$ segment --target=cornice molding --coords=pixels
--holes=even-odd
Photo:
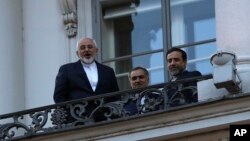
[[[77,32],[77,1],[75,0],[60,0],[62,1],[58,1],[60,2],[61,10],[63,17],[63,22],[65,27],[66,33],[69,38],[74,37],[76,36]]]

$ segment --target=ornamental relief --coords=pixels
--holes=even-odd
[[[69,38],[74,37],[76,36],[77,32],[77,1],[75,0],[60,0],[62,1],[58,1],[60,2],[61,10],[63,17],[63,22],[65,27],[66,33]]]

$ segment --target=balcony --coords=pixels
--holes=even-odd
[[[198,96],[196,87],[184,87],[184,84],[192,82],[208,80],[212,78],[212,75],[200,77],[190,79],[156,85],[140,89],[123,91],[96,96],[83,99],[26,110],[8,114],[0,115],[0,140],[32,140],[36,141],[55,140],[61,141],[74,140],[148,140],[169,140],[173,141],[200,140],[206,141],[211,140],[229,140],[229,125],[234,124],[250,124],[250,97],[248,94],[240,93],[223,96],[214,97],[196,102],[188,101],[184,98],[188,92],[190,97]],[[132,102],[138,111],[133,113],[126,107]],[[172,99],[167,97],[167,93],[173,88],[177,89]],[[151,94],[158,95],[155,97],[150,97]],[[139,97],[135,96],[139,93]]]

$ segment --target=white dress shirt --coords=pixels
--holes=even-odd
[[[90,64],[88,64],[82,63],[82,64],[87,76],[90,83],[93,91],[95,91],[98,81],[98,74],[97,67],[95,62],[94,62]]]

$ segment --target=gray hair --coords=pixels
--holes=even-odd
[[[97,43],[96,42],[93,38],[88,37],[84,37],[82,38],[81,38],[77,41],[76,46],[76,51],[77,51],[79,46],[79,42],[84,39],[89,39],[94,43],[95,47],[97,47]]]

